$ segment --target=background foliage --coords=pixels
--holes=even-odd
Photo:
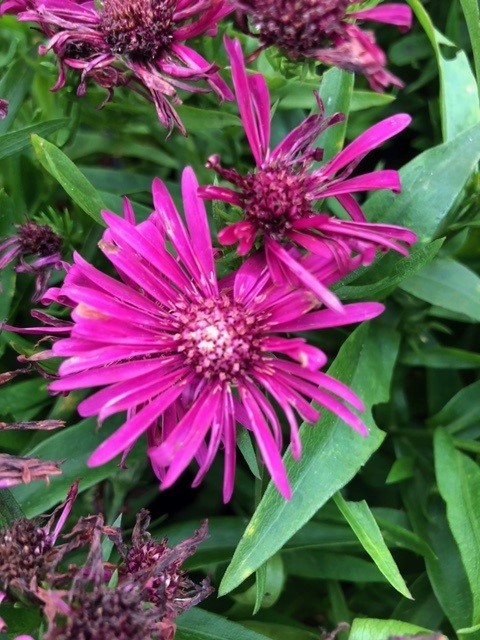
[[[42,514],[64,499],[71,481],[81,478],[77,515],[103,509],[110,523],[122,512],[124,526],[132,525],[136,510],[148,506],[157,522],[154,530],[176,542],[186,537],[208,516],[211,536],[188,563],[192,570],[211,574],[218,595],[180,618],[177,640],[313,640],[342,621],[352,625],[338,636],[343,640],[385,640],[389,637],[439,630],[451,638],[480,640],[480,367],[480,177],[476,170],[480,154],[480,117],[477,79],[480,74],[480,29],[478,0],[408,0],[417,17],[412,32],[401,37],[388,27],[377,31],[396,72],[407,82],[404,91],[380,96],[369,91],[363,80],[334,69],[319,77],[314,70],[285,65],[276,54],[263,53],[255,64],[265,74],[276,106],[274,136],[278,140],[312,108],[312,90],[319,87],[329,113],[339,110],[349,113],[347,127],[333,127],[322,141],[328,157],[354,136],[384,116],[405,110],[413,115],[413,124],[405,134],[362,164],[401,168],[403,194],[376,193],[364,205],[369,219],[410,226],[420,237],[408,261],[391,254],[337,286],[343,300],[383,300],[388,307],[383,317],[351,332],[345,329],[309,337],[334,357],[330,372],[353,388],[367,403],[370,438],[361,439],[329,414],[316,427],[302,427],[304,453],[300,463],[285,455],[295,497],[287,503],[263,480],[246,435],[241,443],[244,456],[233,500],[227,507],[221,503],[221,469],[214,466],[200,489],[190,490],[188,473],[173,489],[160,494],[141,444],[132,451],[126,472],[112,463],[92,470],[84,467],[88,455],[115,425],[110,421],[97,433],[93,419],[80,421],[75,409],[80,394],[50,398],[44,378],[21,377],[1,388],[1,421],[63,419],[70,425],[59,433],[0,433],[0,446],[5,452],[63,461],[63,473],[47,487],[39,482],[16,488],[12,493],[27,516]],[[210,153],[220,153],[225,165],[249,165],[249,155],[234,104],[218,105],[212,96],[188,96],[179,110],[190,136],[165,135],[151,105],[122,89],[104,109],[97,110],[105,95],[93,85],[84,99],[76,99],[74,79],[62,93],[50,93],[57,74],[52,58],[37,58],[38,34],[9,16],[0,20],[0,97],[10,100],[10,114],[0,124],[0,236],[7,236],[24,219],[49,220],[72,248],[98,262],[96,244],[101,234],[99,211],[104,207],[120,212],[121,196],[129,195],[140,220],[150,213],[150,184],[159,175],[178,196],[178,174],[186,163],[192,165],[204,184],[212,179],[203,164]],[[7,269],[1,275],[0,318],[18,326],[33,324],[29,314],[32,281]],[[1,372],[17,368],[17,354],[31,354],[37,347],[23,337],[4,331],[0,335]],[[36,634],[38,619],[25,610],[4,608],[11,638],[19,632]],[[198,45],[225,65],[219,37]],[[213,211],[213,227],[223,212]]]

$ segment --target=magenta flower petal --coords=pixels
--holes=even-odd
[[[339,153],[324,167],[318,171],[324,177],[330,177],[348,165],[353,162],[358,162],[373,149],[377,148],[389,139],[404,130],[411,122],[411,117],[407,114],[398,114],[385,119],[369,128]]]
[[[380,5],[367,9],[351,12],[350,15],[359,19],[370,20],[377,22],[394,25],[404,30],[409,30],[412,25],[413,14],[411,9],[408,5],[397,3],[388,3],[390,4]]]

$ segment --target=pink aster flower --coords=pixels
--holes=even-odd
[[[232,10],[223,0],[105,0],[101,3],[82,0],[6,0],[0,9],[1,13],[16,13],[19,20],[35,22],[49,39],[48,44],[40,48],[40,54],[52,49],[59,60],[60,72],[53,91],[65,86],[67,68],[75,69],[82,75],[76,94],[83,95],[86,90],[86,81],[89,77],[111,93],[117,85],[128,84],[154,102],[159,119],[163,126],[171,128],[176,124],[184,134],[186,132],[172,104],[182,103],[177,94],[177,87],[192,92],[205,92],[207,87],[199,87],[191,82],[203,81],[223,99],[232,99],[230,89],[217,73],[219,67],[207,61],[193,49],[186,45],[185,41],[203,34],[214,35],[219,20]]]
[[[49,290],[44,298],[71,307],[72,327],[52,327],[52,332],[65,335],[54,343],[50,355],[66,357],[59,370],[59,379],[50,384],[51,391],[64,392],[82,388],[101,387],[77,406],[81,416],[98,416],[100,423],[113,414],[127,411],[127,418],[120,428],[100,445],[89,460],[90,467],[104,464],[119,454],[125,455],[142,434],[147,432],[150,459],[164,489],[171,486],[195,457],[200,467],[193,484],[198,485],[222,447],[225,463],[223,495],[226,502],[231,496],[234,484],[237,424],[251,431],[266,466],[282,495],[289,499],[291,492],[282,459],[282,428],[274,404],[289,424],[292,453],[297,459],[301,452],[297,417],[314,424],[320,417],[319,409],[310,404],[312,400],[336,414],[362,436],[368,431],[353,409],[363,411],[362,401],[346,386],[320,371],[327,359],[324,353],[293,333],[357,323],[377,316],[384,308],[376,302],[345,305],[340,313],[321,307],[308,291],[287,286],[274,286],[260,255],[249,257],[237,272],[218,281],[204,202],[197,196],[198,184],[191,168],[183,172],[182,187],[186,225],[181,218],[164,184],[156,179],[153,185],[154,213],[144,222],[135,226],[129,201],[125,201],[125,219],[107,211],[102,214],[108,228],[99,246],[122,280],[106,275],[77,255],[61,288]],[[299,261],[327,285],[342,275],[333,256],[310,256]]]
[[[0,245],[0,270],[4,269],[10,262],[16,262],[15,270],[20,273],[30,273],[36,275],[35,292],[32,299],[36,301],[42,296],[46,289],[50,275],[53,269],[58,269],[62,267],[62,258],[61,253],[62,239],[47,225],[41,225],[34,222],[28,222],[17,226],[18,232],[5,240]]]
[[[387,61],[384,52],[377,46],[373,33],[368,31],[363,31],[355,24],[355,20],[364,20],[394,25],[405,31],[411,27],[412,11],[407,5],[395,3],[363,9],[358,8],[358,2],[350,0],[269,0],[232,0],[240,16],[249,18],[261,43],[260,49],[273,45],[277,46],[286,56],[294,60],[312,58],[324,63],[365,75],[374,90],[381,91],[390,84],[402,87],[403,83],[396,77],[385,69]]]
[[[240,114],[256,166],[254,170],[242,176],[234,169],[222,168],[218,154],[209,158],[207,166],[234,185],[235,189],[218,186],[202,186],[198,192],[203,198],[220,200],[243,209],[243,218],[220,231],[218,238],[223,245],[238,244],[237,254],[245,255],[259,242],[263,246],[272,277],[276,283],[286,280],[299,281],[327,305],[340,310],[339,300],[287,250],[291,244],[320,256],[333,255],[346,271],[351,270],[352,258],[368,265],[374,258],[376,249],[393,249],[407,256],[406,246],[416,241],[416,235],[407,229],[397,226],[368,223],[359,205],[352,194],[371,190],[386,189],[401,191],[398,171],[382,170],[351,177],[356,166],[370,151],[403,130],[412,121],[408,115],[400,114],[386,119],[367,130],[332,159],[320,167],[312,168],[313,163],[322,159],[322,150],[314,146],[319,134],[328,127],[342,120],[344,116],[340,113],[324,119],[321,102],[317,99],[320,113],[308,117],[271,151],[270,146],[270,100],[265,78],[260,74],[247,75],[240,43],[226,38],[225,43],[231,63],[233,81]],[[315,202],[333,196],[343,207],[351,220],[340,219],[315,209]]]

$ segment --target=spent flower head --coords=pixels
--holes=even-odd
[[[177,94],[178,88],[193,92],[205,92],[209,87],[223,99],[232,99],[231,91],[218,73],[218,67],[205,59],[185,42],[201,35],[215,35],[218,21],[233,9],[223,0],[108,0],[98,3],[79,0],[5,0],[0,11],[15,13],[19,20],[37,23],[38,27],[48,37],[48,43],[40,47],[40,54],[52,50],[58,58],[60,70],[54,91],[65,86],[67,67],[80,72],[80,83],[77,90],[78,95],[84,95],[88,78],[107,89],[111,98],[114,87],[128,85],[154,102],[158,117],[163,126],[171,128],[176,125],[185,133],[183,125],[172,104],[182,103]]]
[[[323,150],[315,146],[318,136],[329,127],[345,119],[341,113],[324,118],[322,103],[318,100],[319,113],[311,115],[285,137],[274,149],[270,150],[270,97],[264,77],[257,73],[247,75],[240,42],[226,38],[225,43],[230,60],[236,97],[245,132],[257,167],[245,175],[232,168],[222,168],[218,155],[210,156],[207,165],[232,184],[234,189],[221,186],[201,186],[199,192],[204,199],[216,199],[241,208],[242,219],[221,230],[217,238],[224,245],[238,244],[237,252],[244,256],[255,246],[263,247],[266,261],[275,282],[287,280],[300,283],[309,289],[328,306],[339,310],[341,306],[338,300],[287,248],[293,246],[321,257],[334,256],[340,268],[347,273],[360,264],[372,263],[377,248],[384,250],[393,249],[403,254],[408,254],[406,247],[416,240],[415,234],[403,227],[368,223],[362,210],[352,194],[381,189],[400,190],[398,171],[381,170],[353,177],[352,173],[360,161],[372,150],[403,130],[412,121],[406,113],[392,116],[371,127],[330,160],[320,166],[313,163],[322,159]],[[315,204],[329,197],[334,197],[345,210],[350,219],[346,220],[315,210]]]
[[[35,291],[31,300],[35,301],[41,298],[47,287],[50,276],[53,269],[58,269],[62,267],[62,238],[56,234],[50,226],[30,221],[17,226],[17,233],[4,240],[0,245],[0,270],[5,268],[10,262],[15,262],[15,271],[22,273],[30,273],[35,275]]]
[[[206,520],[194,535],[171,548],[166,538],[160,541],[155,541],[147,531],[150,521],[150,516],[148,510],[142,510],[137,515],[136,523],[132,535],[132,543],[125,555],[124,562],[120,569],[120,578],[126,577],[132,579],[136,583],[143,582],[144,586],[143,596],[145,600],[154,604],[158,612],[166,618],[172,619],[199,603],[214,591],[206,577],[201,584],[195,584],[181,568],[186,559],[195,553],[199,543],[206,539],[208,530]]]
[[[0,532],[0,588],[5,591],[13,590],[29,595],[36,595],[38,585],[45,580],[54,580],[55,569],[69,546],[55,545],[61,531],[70,512],[78,490],[78,482],[71,487],[65,502],[58,507],[42,526],[41,520],[30,520],[24,517],[18,518]]]
[[[289,59],[298,60],[310,58],[351,71],[365,75],[374,90],[381,91],[389,85],[404,86],[401,81],[385,69],[387,61],[384,53],[379,47],[372,32],[364,31],[357,26],[356,21],[370,21],[395,25],[404,30],[409,30],[412,20],[412,11],[407,5],[398,3],[387,4],[361,9],[357,1],[347,0],[251,0],[232,0],[242,19],[247,18],[261,42],[261,49],[272,45],[277,46]]]
[[[203,201],[197,196],[198,184],[192,170],[187,168],[181,176],[186,225],[182,220],[164,184],[156,179],[153,185],[154,213],[144,222],[135,226],[130,204],[126,200],[124,218],[105,211],[102,216],[108,227],[99,247],[120,275],[121,281],[103,273],[76,254],[62,286],[48,291],[42,301],[53,301],[71,308],[72,324],[48,329],[61,337],[45,355],[66,357],[59,369],[59,378],[49,385],[52,392],[65,392],[82,388],[101,387],[77,406],[81,416],[98,416],[101,423],[110,415],[127,411],[127,420],[93,452],[88,464],[92,466],[103,464],[121,453],[126,454],[143,433],[147,433],[150,460],[163,489],[171,486],[195,457],[200,467],[193,484],[198,485],[209,469],[219,449],[223,448],[225,464],[223,496],[228,501],[234,486],[237,424],[249,430],[256,440],[264,462],[281,493],[288,498],[291,493],[282,458],[282,426],[274,405],[289,425],[293,456],[299,458],[301,451],[297,416],[313,424],[318,421],[321,412],[310,404],[312,400],[336,414],[361,435],[369,433],[358,415],[348,405],[362,412],[364,404],[348,387],[320,371],[327,359],[324,353],[294,333],[340,326],[373,318],[382,312],[383,306],[377,303],[346,304],[339,312],[321,308],[316,298],[306,289],[274,284],[260,254],[251,256],[236,273],[219,280],[216,273],[212,243]],[[345,274],[332,253],[301,258],[282,248],[292,260],[326,287]],[[23,330],[38,333],[39,328]]]

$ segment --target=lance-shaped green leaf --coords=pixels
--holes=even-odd
[[[448,523],[459,549],[462,560],[469,583],[473,601],[473,609],[471,625],[475,626],[480,624],[480,474],[480,468],[472,459],[456,450],[450,435],[444,429],[437,429],[434,440],[435,460],[435,471],[440,493],[446,504]]]
[[[349,524],[367,553],[368,553],[380,571],[394,588],[407,598],[412,598],[412,597],[391,553],[386,544],[381,531],[368,505],[365,501],[357,502],[346,502],[338,492],[334,498],[335,503],[346,520]]]
[[[35,153],[42,166],[55,178],[64,189],[73,201],[85,212],[101,225],[105,226],[100,215],[100,210],[105,209],[105,205],[92,185],[71,160],[57,147],[53,144],[38,136],[33,134],[31,138]]]
[[[466,55],[463,51],[455,51],[455,45],[444,36],[434,27],[428,14],[419,0],[408,0],[433,47],[437,61],[440,79],[440,101],[443,136],[444,141],[450,140],[469,127],[479,122],[480,118],[480,112],[478,94],[475,78]],[[449,50],[455,54],[446,55],[444,50]]]
[[[324,73],[320,86],[319,93],[325,108],[325,115],[330,116],[337,112],[348,114],[350,110],[349,107],[351,101],[354,81],[354,74],[342,70],[337,68],[333,68]],[[346,133],[347,119],[345,121],[329,128],[318,138],[317,144],[324,149],[324,159],[328,160],[342,149]]]
[[[423,635],[420,640],[441,640],[441,636],[436,637],[428,630],[422,627],[405,622],[396,620],[386,620],[367,618],[358,618],[353,621],[349,640],[384,640],[388,638],[401,637],[406,637],[421,634],[430,634],[427,636]]]
[[[477,84],[480,90],[480,9],[478,0],[459,0],[464,13],[470,38],[474,58],[477,81]]]
[[[371,406],[388,399],[391,376],[398,349],[399,339],[396,333],[376,322],[364,325],[356,330],[344,344],[329,371],[331,375],[347,384],[361,397],[367,408],[364,420],[370,431],[369,437],[362,438],[347,427],[340,418],[327,412],[316,427],[303,426],[301,430],[303,453],[300,461],[294,461],[288,451],[284,459],[293,491],[293,498],[289,501],[283,500],[274,486],[270,483],[237,548],[219,589],[220,594],[227,593],[236,587],[282,547],[314,514],[323,504],[343,486],[348,483],[382,442],[383,434],[376,426],[371,415]]]
[[[474,321],[480,322],[480,278],[474,272],[455,260],[438,257],[430,263],[426,265],[420,272],[410,277],[401,284],[401,288],[411,294],[434,305],[469,316]]]
[[[54,132],[67,125],[69,120],[65,118],[61,118],[33,125],[14,131],[0,135],[0,160],[20,152],[30,147],[31,142],[30,138],[31,134],[36,134],[44,136]]]

